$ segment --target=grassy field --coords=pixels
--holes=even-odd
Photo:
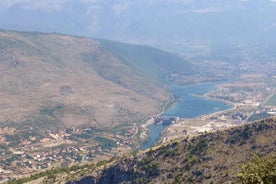
[[[276,94],[275,94],[267,101],[266,106],[276,106]]]

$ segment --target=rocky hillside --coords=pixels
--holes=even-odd
[[[2,31],[0,33],[0,92],[1,96],[0,111],[0,124],[32,122],[32,124],[38,124],[48,129],[51,124],[55,127],[69,127],[81,125],[86,126],[93,126],[99,128],[107,128],[139,120],[160,111],[160,105],[169,99],[169,94],[164,87],[164,79],[169,73],[176,72],[171,68],[162,67],[162,73],[160,68],[153,70],[147,70],[150,65],[154,67],[158,65],[160,54],[165,53],[164,57],[168,65],[173,66],[183,66],[182,71],[189,70],[190,64],[188,64],[178,57],[162,51],[142,46],[137,46],[131,49],[131,57],[138,58],[132,61],[126,57],[122,60],[123,54],[117,55],[111,49],[117,46],[115,43],[111,46],[107,47],[98,40],[84,38],[66,35]],[[163,74],[158,78],[150,77],[152,71]],[[122,51],[128,54],[127,46],[125,46]],[[182,63],[186,63],[189,67],[185,67]],[[146,49],[147,53],[139,52]]]
[[[256,156],[262,157],[272,155],[275,159],[276,145],[276,117],[267,119],[233,128],[222,131],[207,133],[194,137],[187,137],[176,140],[168,144],[153,148],[147,151],[128,155],[118,160],[112,159],[108,162],[102,162],[95,165],[89,165],[63,169],[42,173],[33,177],[37,183],[62,183],[67,182],[67,184],[86,184],[97,183],[101,184],[116,183],[210,183],[224,183],[239,182],[237,176],[240,169],[240,165],[247,162]],[[28,181],[33,179],[25,179]]]
[[[237,174],[240,164],[245,162],[256,155],[265,155],[276,152],[276,119],[274,118],[223,131],[204,134],[197,137],[182,139],[171,143],[165,146],[162,146],[144,153],[132,156],[123,160],[108,168],[103,170],[97,178],[97,183],[122,183],[126,182],[131,183],[214,183],[225,183],[237,180]],[[82,182],[83,184],[88,182]]]

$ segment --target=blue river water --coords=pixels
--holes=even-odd
[[[170,84],[169,88],[176,98],[178,98],[178,101],[170,107],[167,111],[163,113],[163,115],[172,116],[177,116],[181,118],[195,118],[202,115],[224,110],[228,109],[232,107],[230,104],[225,103],[221,101],[209,99],[204,97],[203,95],[211,91],[216,89],[216,85],[220,83],[211,82],[213,83],[207,83],[190,85],[186,86],[179,86],[172,84]],[[151,124],[148,128],[150,132],[150,139],[142,145],[142,149],[146,149],[150,147],[157,141],[160,136],[161,132],[169,125],[161,125]]]

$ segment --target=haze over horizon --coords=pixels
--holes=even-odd
[[[16,184],[20,183],[85,184],[90,183],[113,184],[132,183],[237,183],[245,181],[252,183],[275,183],[276,141],[276,0],[100,0],[0,0],[0,183]]]
[[[82,36],[94,38],[102,38],[126,42],[153,46],[179,53],[191,48],[214,47],[237,45],[237,46],[267,44],[271,44],[275,43],[276,21],[276,0],[237,0],[229,1],[215,0],[202,2],[198,0],[152,0],[148,1],[144,0],[138,1],[117,0],[113,1],[109,0],[61,0],[57,1],[51,0],[2,0],[0,3],[0,29],[6,29],[26,31],[55,32]]]

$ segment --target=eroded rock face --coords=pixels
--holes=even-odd
[[[85,176],[87,177],[83,177],[81,180],[77,181],[70,181],[65,184],[96,184],[96,179],[94,177],[90,176]]]
[[[135,168],[138,167],[136,162],[130,159],[126,159],[116,164],[115,165],[103,170],[99,173],[98,172],[98,177],[88,176],[81,179],[77,181],[70,181],[66,183],[68,184],[108,184],[127,183],[134,183],[137,178],[141,178],[145,177],[145,172],[141,172],[136,170]]]
[[[160,175],[160,170],[154,161],[153,154],[149,153],[145,154],[141,154],[127,158],[123,159],[115,164],[111,166],[106,168],[94,175],[95,177],[91,176],[85,180],[82,179],[78,181],[71,181],[66,184],[88,184],[90,182],[95,182],[98,184],[109,184],[132,183],[147,183],[156,178]]]
[[[137,167],[137,163],[133,162],[135,161],[130,159],[125,159],[125,160],[103,171],[100,176],[98,180],[98,182],[102,184],[111,183],[119,183],[126,182],[126,183],[131,181],[138,177],[143,177],[143,173],[136,171],[135,168]]]

